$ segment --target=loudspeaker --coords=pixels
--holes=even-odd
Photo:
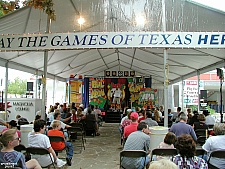
[[[147,88],[151,88],[152,84],[152,78],[151,77],[149,78],[145,78],[145,87]]]
[[[217,77],[218,75],[221,79],[223,75],[223,70],[219,68],[215,68],[217,69]]]
[[[200,90],[200,99],[208,100],[207,99],[207,90]]]
[[[33,82],[27,82],[27,91],[33,91]]]

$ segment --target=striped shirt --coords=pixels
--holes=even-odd
[[[137,131],[132,133],[128,136],[128,137],[125,143],[123,151],[124,150],[142,150],[146,151],[147,154],[149,150],[150,140],[150,136],[141,131]],[[139,167],[141,160],[141,158],[131,158],[123,157],[122,161],[121,163],[124,168],[135,169]]]

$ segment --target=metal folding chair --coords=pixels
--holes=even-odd
[[[81,142],[80,146],[75,146],[77,147],[81,147],[80,151],[81,153],[83,147],[85,151],[84,137],[83,132],[83,130],[79,127],[70,127],[66,129],[68,130],[67,131],[70,139],[71,133],[77,133],[77,136],[80,137],[81,137]],[[77,140],[79,140],[78,138]],[[81,134],[78,134],[79,133]]]
[[[84,127],[82,123],[71,123],[70,126],[74,127],[78,127],[82,129],[82,130],[81,134],[80,132],[77,132],[78,136],[82,134],[83,134],[83,137],[86,144],[86,138],[85,140],[86,133]]]
[[[57,156],[58,156],[58,153],[60,153],[64,151],[65,149],[67,153],[67,149],[65,141],[63,137],[59,136],[48,136],[51,144],[53,143],[51,142],[57,142],[55,143],[64,142],[65,146],[62,150],[57,150],[53,148],[55,147],[52,147],[54,150]]]
[[[145,159],[144,164],[145,164],[147,153],[145,151],[141,150],[124,150],[120,152],[120,169],[123,168],[121,169],[126,169],[121,165],[122,161],[122,157],[135,158],[145,157]],[[145,166],[144,167],[145,169]]]
[[[196,132],[195,133],[197,137],[201,136],[205,136],[207,139],[208,135],[208,129],[198,129],[194,131]]]
[[[163,148],[155,148],[157,149],[153,149],[151,153],[151,161],[153,161],[153,157],[154,155],[159,156],[168,156],[171,157],[169,156],[173,157],[178,154],[178,153],[177,149],[173,148],[169,149]]]
[[[26,150],[27,153],[37,155],[47,155],[48,154],[51,160],[52,164],[49,165],[54,165],[52,166],[56,169],[54,162],[54,158],[53,160],[50,153],[48,150],[49,149],[44,148],[34,147],[27,147]],[[47,168],[50,166],[40,166],[43,168]]]
[[[219,158],[225,160],[225,150],[223,149],[224,150],[219,150],[211,152],[210,156],[207,162],[208,164],[208,168],[211,169],[221,169],[217,167],[210,163],[210,161],[212,157],[215,158]]]
[[[204,149],[200,148],[196,148],[195,156],[196,155],[197,156],[201,156],[202,159],[206,153],[206,151]]]
[[[26,151],[26,147],[22,144],[17,145],[19,146],[14,147],[14,150],[19,151],[17,152]]]
[[[205,137],[207,136],[199,136],[197,139],[197,145],[202,146],[205,142],[207,138]]]

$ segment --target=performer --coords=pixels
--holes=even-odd
[[[113,102],[115,105],[116,108],[118,104],[119,106],[120,104],[121,92],[120,88],[119,90],[117,85],[116,87],[116,91],[115,89],[113,93],[114,99],[113,97]]]

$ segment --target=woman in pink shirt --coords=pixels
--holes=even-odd
[[[9,123],[8,128],[3,129],[2,132],[2,133],[7,130],[10,129],[16,129],[18,134],[19,139],[21,137],[21,133],[17,128],[17,122],[15,120],[11,120]]]

